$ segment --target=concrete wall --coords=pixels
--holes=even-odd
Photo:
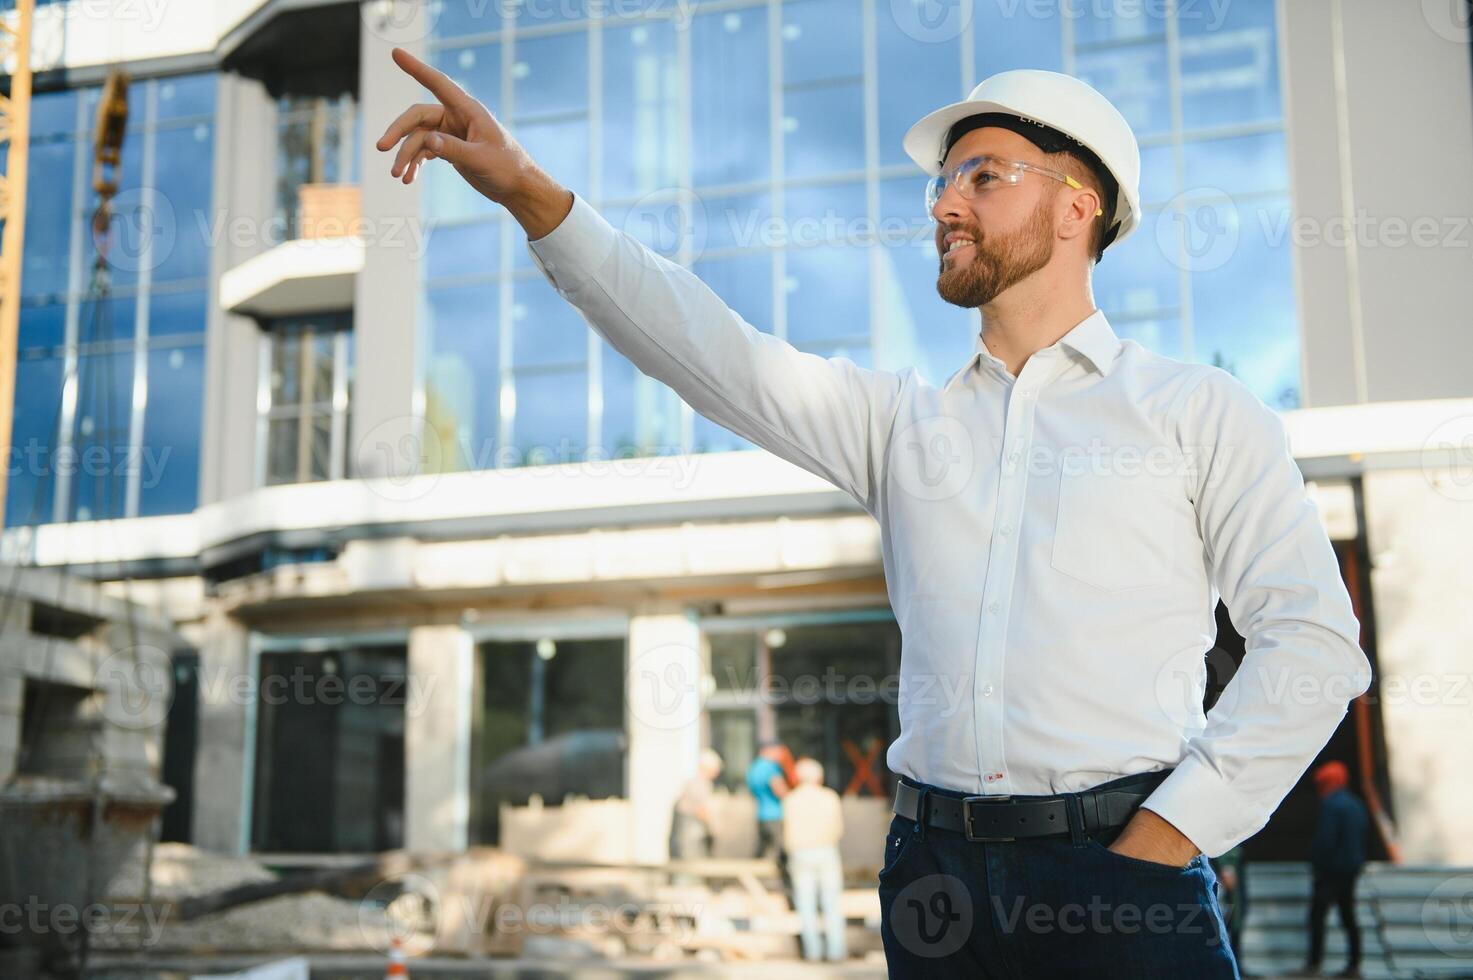
[[[1365,499],[1372,563],[1371,582],[1377,629],[1380,688],[1394,803],[1405,860],[1473,865],[1473,841],[1467,833],[1473,793],[1473,675],[1473,568],[1468,547],[1473,541],[1473,482],[1449,469],[1382,471],[1365,476]]]
[[[254,666],[246,628],[223,613],[213,612],[205,621],[200,649],[201,664],[198,743],[194,774],[194,844],[203,848],[225,853],[244,853],[249,840],[249,825],[245,807],[255,748],[249,742],[248,710],[249,694],[241,695],[253,677]]]
[[[412,850],[461,850],[469,844],[471,752],[473,697],[479,696],[475,684],[475,651],[471,636],[459,626],[428,626],[411,629],[408,654],[410,676],[426,694],[420,710],[405,709],[405,847]]]
[[[1466,275],[1473,248],[1473,183],[1473,74],[1468,53],[1468,29],[1453,20],[1453,3],[1388,3],[1383,0],[1280,2],[1282,73],[1295,216],[1311,235],[1295,245],[1303,352],[1304,404],[1314,407],[1354,402],[1457,397],[1473,393],[1466,367],[1473,355],[1466,311],[1473,308],[1473,277]],[[1356,219],[1347,240],[1329,223],[1347,215]]]

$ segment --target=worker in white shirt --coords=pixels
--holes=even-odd
[[[784,799],[783,837],[792,882],[794,907],[799,916],[802,955],[805,960],[844,961],[847,956],[844,913],[842,908],[843,874],[839,845],[843,835],[842,803],[838,793],[824,784],[823,765],[809,756],[796,762],[797,785]]]
[[[1117,335],[1092,299],[1091,267],[1141,224],[1138,143],[1118,109],[1083,81],[1050,71],[1009,71],[984,80],[966,100],[927,115],[905,137],[908,154],[930,176],[925,199],[934,223],[941,299],[980,312],[974,356],[947,379],[864,368],[845,358],[813,356],[751,326],[693,274],[617,230],[536,164],[487,110],[442,74],[397,49],[392,57],[440,101],[410,108],[389,126],[377,146],[398,151],[391,172],[409,183],[427,159],[442,158],[524,227],[536,266],[610,344],[708,418],[841,488],[880,523],[887,588],[903,637],[898,706],[901,730],[886,759],[900,780],[879,883],[882,935],[891,977],[1237,976],[1208,861],[1260,830],[1371,680],[1348,595],[1278,417],[1227,371],[1166,358]],[[1208,716],[1201,706],[1219,596],[1246,640],[1246,657]]]

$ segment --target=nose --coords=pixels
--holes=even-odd
[[[969,213],[965,200],[956,189],[954,181],[948,181],[942,194],[938,199],[931,212],[934,219],[939,223],[945,223],[949,218],[953,218]]]

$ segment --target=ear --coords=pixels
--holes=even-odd
[[[1062,187],[1060,194],[1062,210],[1058,233],[1061,238],[1068,239],[1084,236],[1086,240],[1093,226],[1098,217],[1097,213],[1102,206],[1095,191],[1086,185],[1080,189]]]

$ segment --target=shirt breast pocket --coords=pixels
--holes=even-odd
[[[1051,555],[1053,569],[1105,592],[1118,592],[1162,586],[1170,580],[1184,529],[1184,514],[1191,506],[1173,482],[1144,475],[1137,477],[1095,473],[1076,475],[1065,473],[1060,477],[1056,526]]]

